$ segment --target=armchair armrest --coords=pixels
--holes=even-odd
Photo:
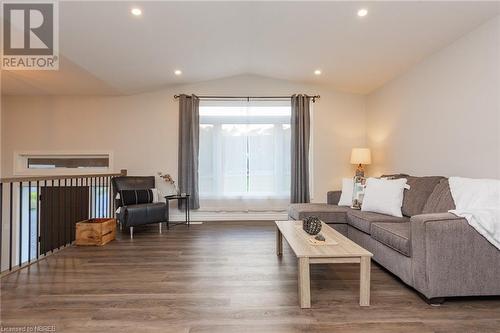
[[[333,205],[337,205],[340,199],[341,193],[342,192],[337,190],[335,191],[331,191],[327,192],[327,203]]]
[[[454,296],[493,295],[500,295],[500,251],[493,246],[462,218],[450,213],[436,213],[411,216],[410,225],[410,232],[413,278],[414,287],[428,298]]]

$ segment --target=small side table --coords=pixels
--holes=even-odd
[[[170,225],[170,209],[169,204],[170,200],[178,200],[179,202],[184,201],[185,205],[185,222],[172,224],[172,226],[175,226],[181,224],[186,224],[189,228],[190,224],[190,205],[189,200],[190,196],[191,195],[188,194],[184,195],[169,195],[164,197],[166,201],[168,215],[167,222],[167,229],[169,229]]]

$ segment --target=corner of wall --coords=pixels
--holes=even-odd
[[[373,163],[369,173],[403,172],[418,175],[429,175],[458,176],[484,178],[500,178],[500,114],[500,99],[497,94],[500,89],[500,20],[497,16],[457,39],[452,43],[427,57],[419,63],[384,85],[366,96],[367,130],[367,144],[372,149]],[[492,165],[484,169],[483,165]]]

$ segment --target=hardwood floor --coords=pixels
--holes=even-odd
[[[500,332],[500,298],[472,299],[465,298],[451,300],[438,307],[429,306],[415,292],[374,263],[371,269],[371,307],[359,307],[359,264],[316,265],[311,268],[311,287],[312,309],[300,309],[298,304],[297,283],[297,261],[285,241],[282,260],[275,255],[275,225],[265,222],[214,222],[193,226],[189,230],[182,225],[158,235],[156,226],[134,230],[135,240],[128,240],[128,233],[118,235],[119,239],[103,247],[71,247],[23,270],[4,277],[1,281],[1,320],[3,326],[55,325],[57,332],[323,332]]]

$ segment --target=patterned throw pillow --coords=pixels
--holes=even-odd
[[[357,175],[354,179],[352,200],[352,204],[351,208],[356,209],[360,209],[363,201],[364,195],[365,190],[366,178],[358,176]]]
[[[120,193],[121,205],[124,206],[141,204],[148,203],[152,203],[154,200],[154,192],[150,189],[145,189],[143,190],[121,190]]]

